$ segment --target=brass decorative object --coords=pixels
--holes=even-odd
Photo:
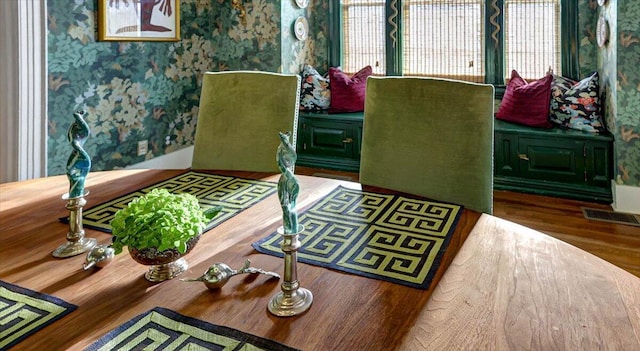
[[[227,264],[219,262],[211,265],[203,275],[197,278],[193,278],[181,279],[181,281],[188,282],[203,282],[208,289],[213,290],[222,288],[229,280],[233,276],[241,274],[264,274],[278,279],[281,277],[277,273],[266,271],[250,266],[250,260],[246,260],[243,266],[237,270],[231,269]]]
[[[69,230],[66,236],[67,242],[63,244],[53,251],[52,256],[59,258],[63,258],[70,257],[81,254],[91,249],[97,244],[97,240],[92,238],[85,238],[85,232],[82,223],[82,209],[86,203],[85,197],[89,192],[87,191],[84,196],[69,198],[69,194],[64,194],[62,199],[68,201],[65,207],[70,211],[69,222]]]
[[[281,286],[282,291],[273,296],[268,305],[268,309],[273,315],[284,317],[297,315],[306,311],[311,305],[314,298],[310,290],[300,287],[297,275],[297,251],[301,245],[297,235],[304,230],[303,226],[299,226],[300,231],[296,233],[286,233],[283,227],[278,228],[278,233],[283,236],[283,241],[281,247],[284,254],[284,277]]]
[[[301,287],[297,277],[297,251],[300,247],[299,234],[303,231],[304,227],[298,224],[298,216],[295,208],[299,189],[299,184],[293,172],[297,156],[293,147],[290,142],[290,134],[279,132],[281,142],[277,150],[276,159],[281,175],[278,184],[278,193],[283,213],[283,226],[278,228],[278,232],[283,238],[281,246],[284,256],[284,277],[281,286],[281,291],[272,297],[268,305],[268,309],[273,315],[284,317],[297,315],[304,312],[310,308],[313,298],[311,291]]]
[[[88,125],[84,119],[85,111],[73,112],[74,121],[70,126],[68,130],[68,139],[73,149],[67,162],[67,177],[70,183],[69,192],[63,195],[62,199],[67,201],[66,208],[70,211],[69,222],[69,230],[66,236],[67,242],[63,244],[53,251],[52,256],[59,258],[64,258],[74,256],[85,252],[89,250],[97,244],[97,240],[84,237],[85,233],[82,223],[82,209],[86,204],[85,197],[89,194],[89,190],[85,192],[84,186],[86,178],[91,166],[91,160],[89,155],[82,147],[90,135],[90,130]]]

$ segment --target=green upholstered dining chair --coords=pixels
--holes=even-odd
[[[491,214],[493,198],[493,133],[494,87],[490,85],[443,79],[410,77],[370,77],[367,82],[360,167],[360,183],[386,188],[447,202],[456,203],[470,209]]]
[[[279,131],[292,133],[292,143],[295,148],[299,100],[300,79],[299,75],[254,71],[226,71],[204,73],[199,109],[192,164],[192,169],[207,169],[264,172],[279,172],[276,160],[276,152],[280,142]]]

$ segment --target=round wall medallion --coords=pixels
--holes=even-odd
[[[598,20],[596,30],[596,37],[597,43],[599,47],[603,47],[607,44],[609,37],[609,26],[607,20],[601,15]]]
[[[302,16],[300,16],[295,20],[294,25],[294,34],[297,39],[302,41],[306,39],[308,34],[308,23],[306,18]]]
[[[295,0],[295,2],[299,8],[306,8],[308,6],[309,2],[309,0]]]

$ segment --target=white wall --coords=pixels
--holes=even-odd
[[[128,169],[186,169],[191,167],[193,152],[193,145],[168,154],[162,155],[146,161],[126,167]]]

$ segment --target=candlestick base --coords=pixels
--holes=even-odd
[[[86,203],[85,197],[90,193],[87,190],[82,196],[70,198],[68,192],[62,196],[63,200],[67,201],[66,208],[70,211],[69,230],[66,236],[67,242],[63,244],[53,251],[52,255],[57,258],[63,258],[70,257],[81,254],[90,250],[97,245],[97,240],[92,238],[84,238],[85,232],[82,223],[82,209]]]
[[[283,238],[281,246],[284,256],[284,278],[281,287],[281,291],[272,297],[267,307],[272,314],[283,317],[293,316],[304,312],[311,306],[313,299],[312,293],[307,289],[300,287],[297,277],[297,251],[300,246],[300,242],[298,238],[299,233],[303,232],[304,227],[300,225],[297,233],[285,233],[284,227],[279,227],[277,231]]]
[[[296,290],[288,294],[287,292],[282,291],[273,296],[268,305],[268,309],[273,315],[284,317],[297,315],[306,311],[311,305],[313,301],[313,296],[311,292],[304,288],[297,288]]]
[[[59,246],[56,250],[53,251],[52,256],[59,258],[63,258],[75,256],[81,254],[90,250],[97,244],[97,240],[93,238],[83,238],[78,241],[74,242],[68,242]]]

